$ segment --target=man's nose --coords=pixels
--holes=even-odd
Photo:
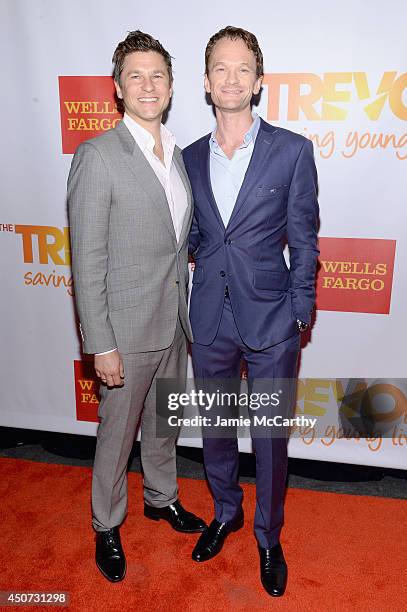
[[[151,92],[154,88],[154,83],[150,76],[149,78],[148,76],[143,80],[142,89],[145,91]]]
[[[234,84],[238,82],[238,76],[237,71],[233,69],[229,69],[227,73],[226,82],[229,84]]]

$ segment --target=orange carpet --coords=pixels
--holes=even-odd
[[[289,580],[285,597],[278,599],[270,598],[262,589],[258,575],[258,553],[252,532],[255,492],[254,485],[244,485],[246,522],[244,529],[229,537],[221,554],[207,563],[197,565],[189,558],[197,535],[176,534],[166,522],[151,522],[142,516],[141,475],[129,473],[129,514],[121,530],[128,566],[126,579],[121,583],[111,584],[102,577],[94,563],[94,536],[89,524],[91,469],[44,464],[29,461],[0,458],[0,490],[1,516],[0,551],[1,557],[0,590],[33,591],[66,591],[70,593],[70,610],[97,611],[222,611],[292,610],[297,611],[388,611],[405,610],[407,605],[407,537],[407,504],[404,500],[325,493],[294,489],[288,489],[286,504],[286,521],[282,541],[289,569]],[[185,506],[210,521],[213,507],[205,482],[180,478],[180,496]],[[45,610],[40,607],[23,608],[29,610]]]

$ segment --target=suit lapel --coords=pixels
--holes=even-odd
[[[125,125],[123,121],[117,124],[115,129],[122,146],[121,152],[129,168],[136,177],[140,185],[150,198],[157,211],[175,243],[177,242],[168,202],[165,193],[165,191],[155,173],[141,150]],[[140,176],[145,177],[145,180],[140,180]]]
[[[270,163],[269,159],[271,152],[275,147],[276,141],[275,136],[279,130],[261,120],[260,126],[253,151],[244,179],[237,197],[233,211],[228,223],[228,227],[232,224],[246,199],[252,190],[258,179],[261,175],[266,164]]]
[[[213,194],[210,177],[210,155],[209,140],[210,136],[209,136],[203,140],[200,146],[200,175],[205,192],[208,200],[221,227],[224,232],[225,227]]]

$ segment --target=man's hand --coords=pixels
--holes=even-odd
[[[115,351],[101,355],[95,355],[94,360],[94,365],[96,373],[103,383],[110,387],[117,386],[123,386],[124,382],[124,368],[121,356],[117,348]]]

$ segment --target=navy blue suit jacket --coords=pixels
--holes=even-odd
[[[195,260],[190,312],[194,341],[204,345],[210,345],[216,336],[221,318],[226,285],[227,285],[238,330],[245,344],[253,350],[262,350],[283,341],[297,332],[296,318],[309,323],[315,300],[315,276],[318,253],[317,234],[319,208],[317,198],[317,177],[312,144],[308,139],[287,130],[273,126],[262,120],[251,159],[227,227],[223,223],[211,189],[209,155],[209,134],[187,147],[182,154],[192,187],[195,204],[195,214],[190,237],[190,250]],[[283,253],[286,242],[289,248],[290,268],[286,265]]]

